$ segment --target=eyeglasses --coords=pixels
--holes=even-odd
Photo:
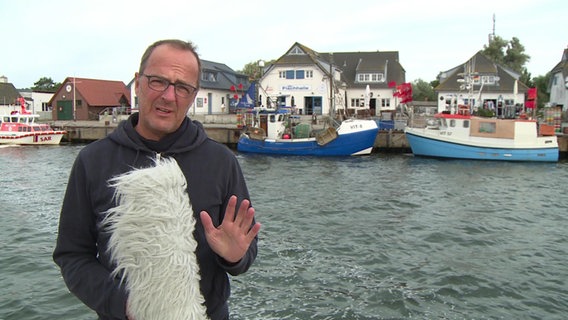
[[[189,97],[194,94],[198,89],[188,84],[181,83],[179,82],[173,83],[163,77],[151,75],[140,74],[148,79],[148,86],[149,88],[159,92],[163,92],[167,90],[170,85],[174,87],[174,92],[178,97],[185,98]]]

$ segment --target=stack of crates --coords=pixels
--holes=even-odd
[[[561,115],[562,109],[561,107],[546,107],[548,108],[544,108],[544,113],[543,111],[544,119],[544,123],[553,126],[556,133],[560,133],[561,131],[561,127],[562,119]]]

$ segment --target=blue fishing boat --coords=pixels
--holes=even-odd
[[[424,128],[405,127],[405,134],[414,155],[442,158],[486,160],[518,161],[557,162],[559,157],[559,151],[557,139],[553,131],[545,124],[538,125],[537,120],[488,118],[472,116],[467,113],[461,114],[440,113]]]
[[[242,152],[281,155],[330,156],[366,155],[372,152],[378,130],[375,120],[347,119],[338,124],[331,120],[322,128],[314,129],[310,123],[302,123],[299,116],[292,115],[289,108],[284,107],[274,111],[259,112],[255,126],[247,127],[239,138],[237,146],[238,151]]]

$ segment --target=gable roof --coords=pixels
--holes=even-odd
[[[299,65],[318,64],[322,62],[321,59],[318,53],[310,48],[299,43],[295,42],[286,53],[275,61],[274,64],[281,65]],[[323,62],[328,62],[327,60]]]
[[[351,88],[364,88],[368,83],[362,83],[357,81],[357,73],[383,73],[386,77],[386,81],[379,83],[373,83],[373,86],[380,88],[387,88],[389,82],[403,83],[405,80],[405,71],[399,62],[399,55],[397,51],[387,51],[383,52],[379,51],[365,52],[342,52],[320,53],[302,44],[295,42],[286,53],[275,61],[271,67],[276,66],[316,65],[324,74],[330,75],[330,63],[333,64],[334,69],[341,71],[341,81]]]
[[[64,90],[65,86],[75,84],[76,93],[81,95],[88,106],[97,107],[120,106],[125,100],[130,107],[130,92],[122,81],[102,80],[97,79],[79,78],[67,77],[60,87],[58,91]],[[51,105],[53,99],[56,99],[57,95],[56,93],[49,103]]]
[[[213,73],[215,76],[215,81],[209,81],[202,77],[200,80],[200,87],[206,89],[230,90],[231,86],[235,86],[239,84],[242,84],[244,88],[248,88],[250,84],[248,80],[248,76],[234,71],[234,70],[224,64],[206,60],[201,60],[202,66],[201,74]]]
[[[438,91],[460,91],[461,84],[457,79],[463,79],[463,73],[474,73],[482,76],[486,75],[499,77],[496,85],[488,85],[483,87],[483,92],[506,93],[515,91],[515,82],[519,83],[517,89],[519,93],[526,93],[528,87],[523,83],[518,81],[520,75],[512,70],[495,63],[484,55],[483,56],[482,51],[478,51],[477,53],[464,63],[444,72],[440,73],[439,78],[440,84],[433,90]],[[480,89],[477,86],[476,90]]]
[[[405,69],[400,65],[399,58],[399,53],[396,51],[372,51],[370,52],[342,52],[324,53],[321,55],[330,59],[333,54],[333,59],[338,68],[342,70],[342,79],[349,87],[356,88],[363,88],[370,83],[356,81],[358,73],[381,73],[385,75],[386,81],[377,83],[373,83],[373,87],[380,88],[387,88],[389,82],[395,81],[398,84],[405,82]]]
[[[568,76],[568,48],[564,49],[562,57],[560,62],[551,70],[551,74],[562,73],[563,77]]]
[[[12,83],[2,82],[0,82],[0,105],[3,105],[18,104],[17,99],[21,96],[17,89],[16,89]]]

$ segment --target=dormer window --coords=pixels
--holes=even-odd
[[[215,82],[216,82],[216,74],[212,72],[206,71],[202,71],[201,78],[202,81]]]
[[[364,83],[374,83],[385,82],[384,74],[382,73],[358,73],[357,76],[357,82]]]

